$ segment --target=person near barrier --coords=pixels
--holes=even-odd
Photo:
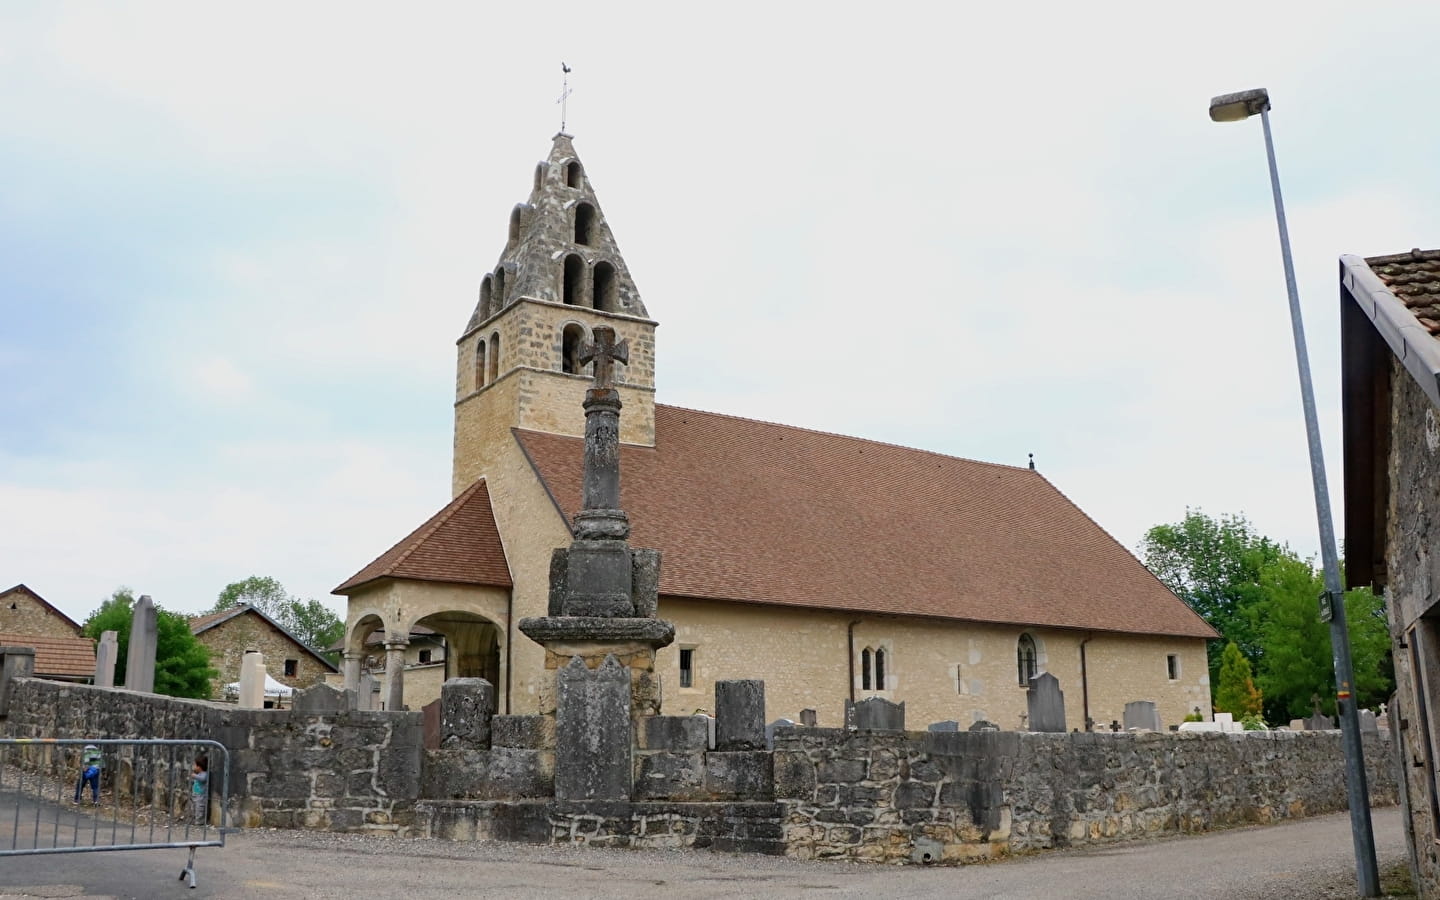
[[[95,744],[86,744],[82,750],[80,775],[77,780],[74,795],[74,802],[78,805],[81,801],[84,788],[88,784],[91,790],[92,804],[99,805],[99,788],[102,753]]]
[[[206,820],[206,814],[208,806],[206,793],[208,780],[208,757],[202,753],[196,757],[190,778],[191,784],[191,819],[194,825],[203,825]]]

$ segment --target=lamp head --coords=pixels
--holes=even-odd
[[[1239,121],[1271,109],[1268,93],[1265,89],[1261,88],[1214,97],[1210,102],[1209,114],[1212,121],[1219,122]]]

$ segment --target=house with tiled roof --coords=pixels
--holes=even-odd
[[[242,658],[247,651],[254,650],[262,653],[267,673],[278,682],[295,689],[309,687],[324,680],[326,675],[338,672],[338,668],[320,653],[304,644],[298,637],[261,610],[246,603],[228,609],[190,618],[188,622],[192,633],[210,652],[210,663],[218,672],[211,685],[212,697],[219,698],[225,696],[225,686],[239,681]]]
[[[542,648],[518,632],[519,619],[546,614],[552,549],[572,542],[570,523],[580,503],[584,422],[582,402],[592,377],[581,350],[598,325],[611,326],[629,350],[614,376],[623,406],[620,422],[622,497],[635,546],[661,550],[659,615],[675,624],[677,639],[656,656],[666,711],[708,709],[717,679],[764,678],[768,719],[816,709],[820,725],[838,725],[845,701],[877,696],[906,702],[909,723],[988,720],[1020,727],[1030,678],[1043,671],[1059,677],[1072,727],[1118,720],[1130,700],[1154,700],[1167,724],[1211,708],[1205,645],[1216,633],[1039,472],[766,422],[655,403],[656,331],[569,136],[561,133],[536,171],[530,197],[511,211],[508,240],[495,267],[481,278],[478,301],[458,341],[452,500],[335,590],[349,598],[344,668],[347,685],[358,679],[370,635],[384,631],[388,678],[404,698],[405,635],[421,624],[445,635],[449,676],[483,676],[496,684],[498,712],[534,713],[548,681]]]
[[[1418,251],[1367,258],[1342,256],[1340,268],[1346,583],[1352,587],[1369,585],[1385,596],[1390,628],[1396,686],[1391,713],[1400,745],[1407,834],[1422,896],[1440,896],[1440,250]]]
[[[0,646],[30,647],[35,650],[35,675],[49,679],[73,681],[93,681],[95,666],[94,641],[83,636],[80,625],[25,584],[18,584],[0,593]]]

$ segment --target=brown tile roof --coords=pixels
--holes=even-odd
[[[1422,251],[1417,248],[1407,253],[1367,258],[1366,262],[1385,285],[1410,311],[1421,325],[1433,335],[1440,337],[1440,250]]]
[[[622,446],[623,503],[633,522],[632,543],[663,552],[661,591],[665,595],[1012,624],[1212,638],[1215,631],[1153,577],[1130,553],[1039,474],[1029,469],[984,463],[876,442],[674,407],[656,406],[656,448]],[[577,438],[518,430],[514,433],[568,520],[579,506],[583,442]]]
[[[41,676],[93,677],[96,663],[93,639],[81,637],[68,638],[0,633],[0,646],[32,647],[35,651],[35,674]]]
[[[507,587],[512,585],[509,569],[491,507],[486,484],[483,478],[468,488],[421,526],[334,590],[334,594],[343,594],[369,582],[386,577]]]
[[[197,634],[219,621],[235,614],[235,607],[199,616],[187,618],[192,634]]]
[[[81,631],[81,626],[56,607],[51,604],[33,590],[21,583],[0,593],[0,603],[11,595],[17,593],[23,593],[28,595],[74,629],[78,636]]]

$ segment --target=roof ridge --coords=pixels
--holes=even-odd
[[[1021,471],[1033,471],[1026,465],[1011,465],[940,452],[893,442],[799,426],[725,413],[716,412],[668,404],[657,404],[657,407],[739,421],[771,426],[788,430],[858,442],[923,454],[939,458]]]
[[[416,534],[415,538],[411,543],[394,561],[389,567],[392,571],[400,566],[447,522],[472,494],[486,481],[483,475],[454,498],[438,513],[433,518],[429,527]]]
[[[1379,256],[1363,257],[1366,263],[1371,265],[1380,264],[1389,264],[1410,261],[1440,259],[1440,249],[1432,250],[1422,250],[1418,247],[1409,251]]]

